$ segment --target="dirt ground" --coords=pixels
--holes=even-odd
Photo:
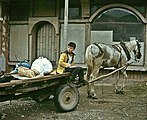
[[[77,107],[74,111],[65,113],[58,113],[54,105],[53,99],[51,99],[42,103],[38,103],[34,101],[30,98],[24,98],[17,100],[2,102],[0,103],[0,107],[1,119],[8,120],[147,120],[147,82],[133,82],[133,83],[126,86],[125,89],[125,94],[121,95],[119,94],[115,94],[114,86],[101,84],[102,85],[96,85],[96,92],[98,96],[98,99],[93,99],[95,100],[89,99],[87,97],[86,91],[86,87],[79,88],[80,95],[80,99],[79,103]]]

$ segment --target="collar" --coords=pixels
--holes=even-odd
[[[69,60],[68,51],[67,50],[61,53],[66,53],[67,57],[67,62]],[[75,53],[72,52],[72,58],[71,63],[72,63],[74,59]]]
[[[68,51],[67,50],[61,53],[66,53],[68,56]],[[76,53],[72,52],[72,56],[76,55],[74,54]]]
[[[128,62],[131,58],[130,54],[127,48],[125,43],[124,42],[120,42],[120,44],[122,47],[127,57]]]

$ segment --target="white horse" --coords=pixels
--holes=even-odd
[[[135,61],[139,61],[142,55],[141,56],[140,47],[141,47],[138,41],[139,40],[133,40],[127,43],[121,42],[118,44],[117,44],[110,46],[107,45],[102,43],[96,44],[97,43],[91,44],[86,48],[86,50],[85,57],[87,66],[87,70],[86,77],[88,81],[92,80],[98,77],[98,75],[100,67],[104,67],[102,68],[109,67],[114,67],[116,68],[124,66],[128,63],[127,62]],[[88,86],[88,97],[91,98],[97,98],[94,88],[94,83],[90,83]],[[124,77],[123,83],[120,89],[118,90],[117,83],[115,86],[116,91],[121,91],[123,92],[124,84],[124,82],[127,78],[126,70],[123,70],[121,71]],[[115,82],[118,83],[118,82],[119,81]]]

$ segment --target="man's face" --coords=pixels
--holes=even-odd
[[[70,53],[74,51],[74,48],[70,46],[68,46],[67,49],[68,53]]]

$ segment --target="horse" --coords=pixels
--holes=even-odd
[[[121,42],[110,46],[110,45],[102,43],[93,43],[91,44],[86,48],[85,57],[87,67],[86,78],[88,81],[96,79],[98,76],[98,75],[100,68],[112,67],[116,68],[116,69],[126,65],[127,63],[136,61],[137,62],[139,61],[142,55],[140,50],[141,46],[138,40],[132,40],[128,42]],[[94,88],[94,83],[92,82],[93,83],[89,83],[87,90],[88,94],[88,98],[98,99],[97,98]],[[118,92],[123,93],[124,91],[124,86],[125,88],[124,82],[127,78],[126,68],[125,70],[121,70],[121,72],[123,75],[124,79],[121,87],[120,86],[118,90],[118,86],[119,85],[115,84],[115,91]],[[118,83],[118,81],[115,82]]]

